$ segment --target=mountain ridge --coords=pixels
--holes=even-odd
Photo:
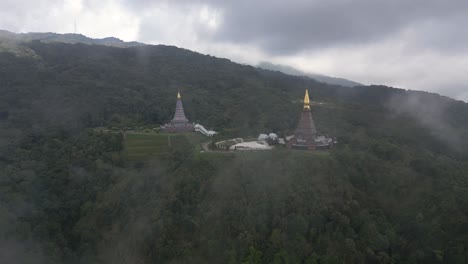
[[[346,78],[333,77],[321,74],[314,73],[310,73],[299,70],[291,66],[279,64],[275,64],[268,62],[264,62],[257,63],[256,67],[257,67],[269,70],[278,71],[282,72],[286,74],[300,76],[306,76],[317,80],[321,82],[338,85],[346,86],[350,87],[357,86],[362,86],[363,84],[353,81],[345,79]]]
[[[96,38],[91,38],[81,34],[71,33],[60,34],[49,32],[39,32],[15,33],[4,30],[0,30],[0,50],[2,47],[2,41],[12,41],[17,43],[21,42],[40,41],[45,43],[58,42],[74,44],[79,43],[91,45],[101,45],[124,48],[147,45],[153,45],[151,44],[141,43],[136,41],[126,42],[114,37]],[[309,77],[325,83],[347,86],[358,86],[362,84],[342,78],[326,76],[326,75],[302,72],[292,67],[283,65],[278,65],[267,62],[261,62],[254,66],[268,70],[276,70],[287,74],[299,76],[307,76]],[[32,54],[29,49],[26,53],[24,49],[10,47],[15,53],[20,54],[22,50],[26,54]]]
[[[114,37],[96,38],[91,38],[81,34],[69,33],[62,34],[49,32],[45,33],[36,32],[22,33],[16,33],[0,29],[0,52],[10,52],[18,56],[30,56],[38,58],[34,51],[24,44],[33,41],[39,41],[45,43],[58,43],[98,45],[121,48],[127,48],[149,46],[161,46],[174,47],[183,50],[187,50],[194,53],[201,54],[196,51],[192,51],[187,49],[174,46],[169,46],[162,44],[148,44],[134,41],[126,42]],[[296,76],[304,76],[327,84],[345,86],[343,87],[365,86],[364,84],[342,78],[313,73],[304,72],[290,66],[270,63],[271,62],[259,62],[256,66],[252,65],[250,66],[265,70],[278,71],[285,74]],[[460,101],[461,100],[442,95],[434,92],[420,91],[413,90],[413,91],[439,95],[447,97],[454,100]],[[230,59],[204,54],[205,55],[230,61]],[[371,85],[375,87],[380,85]]]
[[[1,39],[19,42],[28,42],[36,40],[46,43],[55,42],[69,43],[72,44],[77,43],[112,46],[115,47],[123,47],[121,48],[129,47],[147,45],[136,41],[126,42],[122,40],[115,37],[93,38],[88,37],[84,35],[77,33],[64,33],[64,34],[49,32],[37,32],[19,33],[15,33],[5,30],[0,30],[0,41]]]

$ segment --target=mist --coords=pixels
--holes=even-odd
[[[466,123],[461,119],[452,117],[450,112],[454,112],[453,109],[458,109],[451,103],[453,103],[450,99],[428,94],[413,92],[407,92],[406,94],[395,96],[389,99],[387,105],[393,113],[400,115],[407,115],[413,118],[434,136],[452,148],[459,150],[464,150],[463,148],[467,145],[466,136],[463,136],[462,127],[466,127]],[[460,106],[465,104],[460,102]]]

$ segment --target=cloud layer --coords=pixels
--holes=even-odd
[[[170,44],[218,56],[227,57],[239,62],[255,64],[260,61],[287,64],[305,71],[316,72],[349,79],[368,84],[385,84],[411,89],[430,91],[468,101],[468,77],[465,73],[468,65],[468,30],[468,2],[461,0],[446,1],[428,0],[395,0],[391,1],[373,0],[288,1],[268,0],[252,1],[243,0],[235,1],[194,1],[104,0],[100,1],[80,0],[5,0],[0,3],[0,28],[18,32],[39,31],[74,32],[73,23],[77,21],[78,32],[93,37],[115,36],[126,40]]]

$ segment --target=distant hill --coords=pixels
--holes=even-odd
[[[0,30],[0,41],[10,40],[11,41],[17,41],[28,42],[36,40],[46,43],[56,42],[69,43],[71,44],[76,43],[80,43],[94,45],[101,45],[117,47],[126,47],[141,46],[146,44],[133,41],[131,42],[126,42],[114,37],[108,37],[100,39],[96,39],[87,37],[81,34],[67,33],[68,34],[49,33],[51,32],[43,33],[20,33],[16,34],[5,30]]]
[[[314,79],[318,81],[330,84],[353,87],[354,86],[362,86],[362,84],[349,80],[341,78],[332,77],[320,74],[303,72],[293,67],[285,65],[273,64],[269,62],[260,62],[257,67],[269,70],[278,71],[282,72],[286,74],[300,76],[306,76]]]
[[[89,38],[81,34],[72,34],[74,33],[61,34],[46,32],[48,33],[15,33],[4,30],[0,30],[0,51],[9,51],[21,56],[34,56],[35,54],[32,50],[19,44],[24,42],[39,41],[45,43],[59,42],[72,44],[79,43],[91,45],[100,45],[124,48],[148,45],[143,43],[133,41],[131,42],[126,42],[114,37],[108,37],[100,39]],[[262,62],[257,65],[257,67],[268,70],[279,71],[286,74],[298,76],[306,76],[314,79],[320,82],[350,87],[357,86],[363,86],[360,83],[342,78],[332,77],[320,74],[304,72],[290,66],[285,65],[273,64],[269,62]]]
[[[9,51],[21,56],[33,56],[34,54],[30,48],[18,45],[21,43],[35,41],[39,41],[45,43],[59,42],[72,44],[79,43],[91,45],[102,45],[122,48],[145,45],[145,44],[133,41],[134,42],[126,42],[114,37],[108,37],[100,39],[95,39],[87,37],[81,34],[72,34],[74,33],[61,34],[46,32],[48,33],[15,33],[4,30],[0,30],[0,51]]]

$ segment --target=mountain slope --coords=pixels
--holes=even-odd
[[[290,66],[274,64],[267,62],[262,62],[257,65],[257,67],[264,69],[283,72],[283,73],[292,75],[301,76],[307,76],[321,82],[337,85],[347,86],[351,87],[356,86],[362,86],[362,84],[356,82],[341,78],[332,77],[324,75],[311,73],[307,73],[296,69]]]

